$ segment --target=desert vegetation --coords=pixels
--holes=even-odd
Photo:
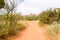
[[[41,32],[40,29],[43,31],[46,29],[46,32],[49,38],[50,38],[50,40],[60,40],[60,8],[54,8],[54,9],[53,8],[43,11],[39,15],[36,15],[32,13],[28,15],[24,15],[23,17],[20,13],[17,13],[15,10],[16,10],[16,8],[18,3],[15,2],[15,0],[12,1],[10,0],[9,2],[10,2],[10,5],[7,2],[5,2],[5,0],[0,0],[0,9],[4,9],[5,10],[4,13],[2,13],[0,14],[0,40],[7,40],[7,38],[9,38],[9,37],[16,35],[17,32],[25,29],[26,27],[25,25],[26,23],[24,24],[22,23],[23,22],[27,21],[28,24],[28,28],[27,28],[28,32],[24,33],[29,35],[28,33],[29,31],[32,31],[31,36],[33,33],[36,36],[35,34],[38,34],[39,33],[40,35],[38,35],[40,37],[41,34],[40,32]],[[45,29],[43,30],[40,27],[42,27],[41,25],[43,25],[43,27],[45,27]],[[39,30],[37,31],[38,33],[36,33],[36,30]],[[38,22],[39,22],[39,25],[38,25]],[[42,32],[42,34],[45,32]],[[46,28],[45,25],[46,25]],[[21,21],[23,21],[21,22]],[[30,29],[30,28],[32,28]],[[31,29],[33,29],[31,30]],[[34,30],[32,31],[32,30]],[[33,32],[33,31],[35,31]],[[43,37],[43,35],[42,36]],[[40,25],[40,26],[39,25]],[[40,29],[39,29],[40,28]],[[35,34],[34,33],[35,33]],[[34,37],[34,36],[33,36]],[[38,37],[37,37],[38,38]]]
[[[60,40],[60,24],[56,22],[55,22],[50,25],[48,25],[46,29],[47,29],[47,33],[50,38],[50,40]]]
[[[39,24],[41,25],[42,23],[42,25],[46,24],[47,26],[46,27],[47,33],[50,38],[50,40],[60,40],[60,8],[56,8],[54,9],[50,9],[46,11],[43,11],[39,16]]]
[[[26,26],[21,23],[18,24],[17,22],[19,21],[22,20],[22,16],[20,14],[17,14],[17,13],[13,13],[13,10],[15,6],[15,4],[11,3],[13,7],[10,8],[8,5],[8,4],[6,4],[5,9],[6,9],[6,13],[2,13],[2,14],[0,14],[0,40],[7,40],[7,38],[14,35],[16,35],[17,31],[20,31],[26,28]],[[4,4],[5,3],[4,0],[0,0],[0,4],[1,4],[0,6],[0,8],[3,8],[4,6],[2,4]],[[2,6],[1,5],[2,5]],[[2,6],[3,6],[3,7]],[[9,9],[8,9],[9,8]]]
[[[5,4],[4,0],[0,0],[0,9],[3,8],[4,8]]]
[[[1,13],[2,17],[0,19],[0,40],[3,40],[10,36],[15,35],[16,35],[17,31],[27,28],[22,24],[19,24],[17,23],[19,19],[19,17],[15,15],[18,15],[16,14],[9,14],[8,16],[5,14],[2,15]]]
[[[25,17],[23,18],[28,21],[34,21],[38,20],[39,16],[38,18],[38,15],[32,14],[32,13],[28,15],[23,16]]]
[[[46,11],[44,11],[39,15],[39,19],[40,23],[45,24],[50,24],[54,22],[55,21],[59,23],[60,19],[60,8],[55,8],[57,9],[50,9]]]

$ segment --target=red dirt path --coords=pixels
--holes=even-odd
[[[17,37],[13,37],[9,40],[49,40],[46,34],[46,32],[45,28],[41,27],[40,28],[37,21],[27,21],[28,25],[26,29],[20,33],[19,32]]]

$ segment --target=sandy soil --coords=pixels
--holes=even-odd
[[[41,27],[39,26],[37,21],[27,21],[26,23],[27,27],[24,31],[20,32],[17,34],[19,36],[15,36],[11,38],[9,39],[11,40],[49,40],[49,39],[46,34],[46,31],[44,27]],[[27,24],[28,24],[28,25],[27,26]]]

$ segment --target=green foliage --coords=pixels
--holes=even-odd
[[[4,0],[0,0],[0,10],[2,8],[5,6],[6,12],[7,14],[0,14],[0,40],[6,40],[6,38],[7,38],[13,35],[16,35],[16,33],[17,31],[20,31],[26,28],[26,26],[22,24],[18,24],[18,21],[22,20],[23,17],[20,15],[19,14],[15,14],[14,11],[17,5],[15,5],[15,1],[12,3],[12,1],[10,1],[11,7],[9,6],[9,4],[7,3],[5,4]],[[6,0],[5,1],[6,1]],[[14,14],[13,13],[14,13]]]
[[[39,19],[40,22],[38,23],[43,24],[50,24],[54,22],[54,21],[59,22],[60,22],[60,9],[59,11],[60,8],[58,8],[54,9],[52,11],[52,9],[45,11],[44,10],[41,14],[40,12]]]
[[[52,24],[47,26],[47,33],[50,39],[51,40],[60,40],[60,24],[56,22],[52,23]]]
[[[0,0],[0,9],[3,8],[4,8],[5,4],[4,0]]]
[[[25,20],[29,20],[30,21],[35,20],[33,21],[38,20],[38,16],[34,15],[35,16],[25,16]]]
[[[9,37],[13,35],[16,35],[16,32],[22,30],[26,28],[26,26],[22,24],[20,24],[16,23],[20,20],[18,16],[16,15],[18,14],[12,14],[6,15],[8,14],[2,14],[4,15],[0,14],[2,15],[0,19],[0,40],[4,40]],[[20,17],[21,17],[21,16],[20,15]],[[2,20],[1,21],[1,19],[2,19]]]

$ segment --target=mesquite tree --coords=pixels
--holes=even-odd
[[[17,17],[15,17],[13,13],[18,5],[19,2],[21,2],[21,1],[17,2],[16,0],[9,0],[9,3],[7,1],[5,7],[7,13],[6,13],[6,16],[5,19],[6,19],[6,24],[9,24],[9,22],[8,21],[10,21],[10,27],[12,25],[12,23],[15,23],[16,24],[16,22],[18,21]],[[10,5],[9,4],[10,4]]]

